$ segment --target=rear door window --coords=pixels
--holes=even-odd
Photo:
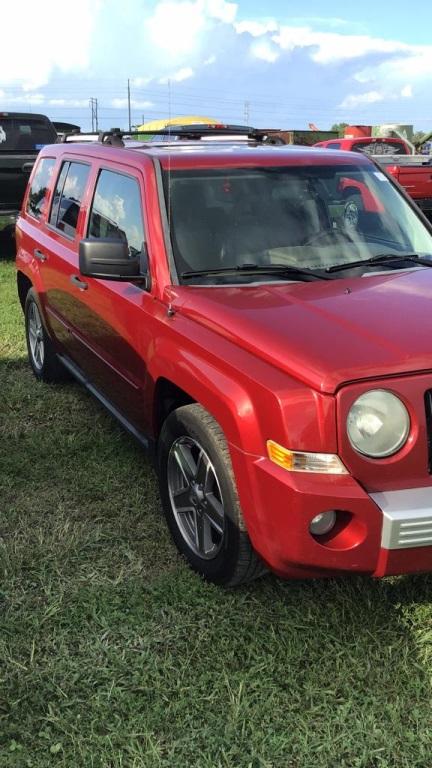
[[[68,237],[74,237],[76,231],[79,214],[86,185],[90,170],[90,166],[83,163],[72,162],[66,161],[62,166],[57,182],[50,217],[50,224],[60,230]]]
[[[47,194],[50,184],[55,162],[55,158],[47,158],[43,157],[38,163],[32,182],[27,202],[27,212],[35,217],[39,219],[44,212],[47,198]]]
[[[0,152],[37,152],[47,144],[55,143],[57,139],[57,134],[52,124],[47,120],[39,118],[31,118],[5,117],[0,115]]]
[[[131,257],[143,253],[145,240],[140,187],[137,179],[117,172],[102,170],[99,175],[97,182],[89,220],[88,236],[92,238],[109,238],[122,240],[128,244]]]

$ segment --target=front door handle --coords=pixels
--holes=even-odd
[[[80,278],[76,275],[72,275],[70,278],[71,283],[78,288],[83,291],[88,289],[88,283],[85,282],[80,280]]]
[[[42,262],[44,262],[47,260],[47,256],[40,250],[38,249],[34,249],[34,257],[38,260]]]

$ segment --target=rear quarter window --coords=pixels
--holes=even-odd
[[[44,212],[46,206],[48,190],[50,186],[55,163],[55,159],[45,157],[39,160],[31,185],[28,197],[26,210],[31,215],[39,219]]]

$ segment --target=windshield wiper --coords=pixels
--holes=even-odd
[[[191,279],[196,277],[219,276],[234,274],[237,275],[276,275],[284,277],[288,277],[291,275],[301,278],[313,278],[323,280],[331,280],[325,274],[294,266],[274,265],[264,266],[249,264],[239,266],[205,270],[184,272],[180,275],[182,279]]]
[[[325,272],[330,273],[350,269],[358,267],[390,264],[395,262],[408,261],[417,264],[423,265],[428,267],[432,267],[432,259],[428,259],[421,257],[414,253],[402,253],[400,254],[379,254],[364,260],[359,260],[331,266],[326,268]]]

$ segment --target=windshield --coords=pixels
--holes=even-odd
[[[211,284],[281,280],[280,275],[251,274],[251,267],[291,267],[314,270],[324,270],[331,266],[366,260],[384,253],[396,254],[411,253],[432,258],[432,235],[385,175],[373,165],[326,165],[196,170],[192,169],[164,172],[165,197],[168,208],[173,252],[179,276],[188,272],[202,272],[187,282]],[[236,274],[204,275],[205,270],[236,270]],[[249,268],[248,274],[240,272],[245,267]],[[296,280],[292,274],[285,279]],[[345,272],[334,277],[347,276]]]
[[[15,117],[4,117],[0,116],[0,152],[6,151],[11,152],[33,152],[38,151],[47,144],[55,143],[57,139],[57,135],[53,125],[46,119],[26,117],[21,118]]]

